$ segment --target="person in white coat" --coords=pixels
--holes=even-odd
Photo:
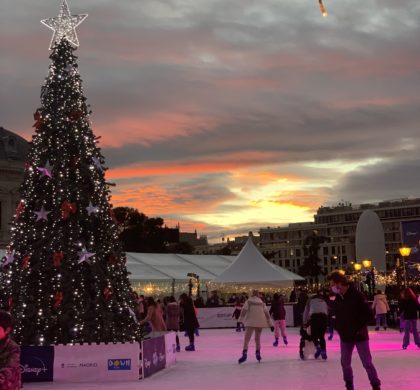
[[[253,333],[255,332],[256,358],[260,363],[261,359],[261,342],[260,342],[262,330],[265,326],[274,330],[268,308],[259,296],[259,292],[256,290],[252,290],[252,295],[245,303],[241,311],[239,319],[240,322],[244,323],[246,329],[244,338],[243,351],[241,358],[237,361],[241,364],[247,360],[247,352],[249,343]]]
[[[381,290],[377,290],[372,306],[372,308],[375,312],[376,320],[376,325],[375,329],[377,332],[382,324],[383,327],[385,331],[387,327],[387,321],[386,317],[388,312],[390,310],[385,293],[383,295]]]

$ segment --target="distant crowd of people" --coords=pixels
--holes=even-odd
[[[170,331],[176,332],[176,351],[180,352],[180,343],[178,331],[183,331],[189,339],[189,343],[185,348],[186,351],[195,351],[195,335],[198,335],[199,324],[197,318],[197,310],[193,302],[192,298],[185,293],[181,294],[177,302],[174,296],[165,297],[162,301],[156,300],[150,296],[146,298],[142,295],[138,295],[134,292],[135,303],[136,301],[135,313],[140,325],[150,336],[157,335],[163,332]]]

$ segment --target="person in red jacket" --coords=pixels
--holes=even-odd
[[[380,390],[381,382],[379,378],[375,367],[373,364],[370,350],[367,324],[374,319],[373,312],[364,295],[356,289],[349,281],[346,276],[337,271],[333,271],[328,277],[332,291],[336,294],[336,300],[334,301],[335,327],[340,337],[341,357],[341,363],[343,372],[343,376],[347,390],[354,390],[353,379],[353,371],[351,365],[352,354],[355,346],[369,378],[373,390]]]
[[[402,294],[402,298],[400,302],[400,309],[404,319],[404,332],[403,343],[402,347],[405,351],[410,342],[410,332],[413,333],[414,342],[420,349],[420,339],[417,328],[417,323],[418,313],[420,310],[420,306],[416,296],[412,289],[407,287],[404,290]]]
[[[0,389],[5,390],[19,390],[21,386],[20,359],[20,348],[9,336],[12,326],[12,317],[8,312],[0,311]]]

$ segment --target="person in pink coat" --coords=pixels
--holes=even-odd
[[[387,300],[385,293],[383,295],[381,290],[377,290],[372,306],[372,308],[375,312],[376,320],[376,325],[375,330],[377,331],[379,330],[381,325],[382,325],[385,331],[387,328],[387,321],[386,316],[390,309]]]

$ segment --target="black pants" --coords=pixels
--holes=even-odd
[[[187,325],[185,329],[187,333],[187,336],[188,334],[190,344],[194,344],[194,340],[195,328],[193,327],[187,327]]]
[[[328,321],[327,315],[323,313],[315,313],[311,315],[311,336],[313,341],[315,345],[318,345],[321,349],[325,351],[326,349],[325,335]]]

